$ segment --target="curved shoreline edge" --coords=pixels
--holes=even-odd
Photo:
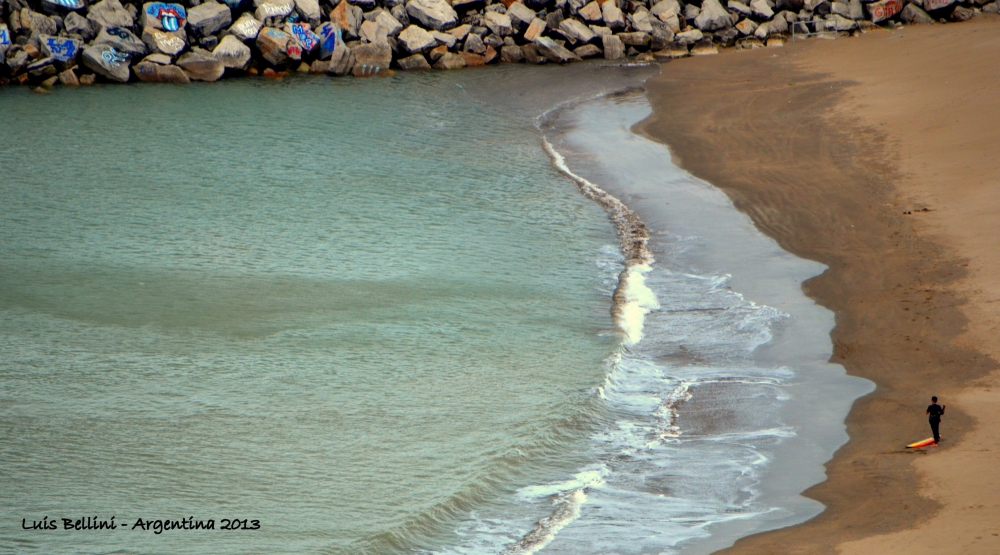
[[[631,247],[629,220],[642,221],[658,234],[696,236],[708,244],[674,260],[669,244],[654,239],[648,248],[665,254],[668,272],[690,267],[692,272],[721,272],[733,281],[733,290],[795,319],[798,324],[781,332],[753,357],[764,367],[794,367],[797,378],[786,384],[793,399],[783,406],[781,423],[797,430],[783,446],[767,448],[768,470],[753,483],[754,508],[743,506],[750,518],[712,521],[710,533],[696,534],[670,546],[682,553],[705,554],[729,545],[742,536],[809,520],[823,509],[817,502],[801,497],[800,492],[824,479],[823,465],[847,439],[842,422],[852,401],[871,390],[871,382],[845,377],[843,368],[826,362],[833,348],[828,335],[833,325],[832,312],[817,306],[799,290],[800,281],[823,272],[824,266],[789,255],[757,230],[746,216],[738,213],[723,192],[676,167],[663,146],[627,130],[651,112],[640,87],[561,104],[539,123],[545,139],[543,146],[558,169],[578,185],[582,193],[604,207],[621,232],[622,249]],[[620,310],[625,291],[634,300],[633,290],[641,289],[642,281],[627,270],[620,274],[612,312],[629,345],[632,326],[626,326]],[[644,264],[646,257],[628,256],[627,269],[647,270],[660,288],[649,296],[669,295],[657,271]],[[708,382],[681,372],[692,384]],[[832,419],[818,419],[813,412],[837,415]],[[646,330],[656,344],[655,314],[653,331]],[[654,347],[646,355],[663,354]],[[622,213],[636,214],[631,218],[622,218]],[[710,402],[711,395],[696,403]],[[619,199],[628,199],[627,208]],[[757,267],[763,260],[766,270]]]
[[[654,114],[634,130],[669,146],[678,165],[723,190],[763,233],[797,256],[825,263],[830,270],[802,284],[806,294],[836,314],[833,361],[842,364],[850,374],[875,381],[878,390],[856,402],[846,421],[850,440],[826,466],[828,479],[802,494],[823,503],[828,509],[806,523],[741,539],[724,554],[750,554],[891,553],[890,534],[919,528],[946,513],[947,506],[920,489],[927,486],[914,464],[927,452],[905,452],[906,439],[928,436],[922,410],[931,394],[956,396],[998,369],[986,346],[974,344],[977,334],[966,313],[970,259],[936,229],[914,218],[925,207],[905,185],[913,177],[900,169],[908,153],[899,152],[899,138],[860,114],[865,106],[853,94],[850,68],[835,75],[822,72],[809,62],[820,52],[830,53],[837,45],[804,43],[775,52],[753,52],[671,64],[645,84]],[[953,404],[947,424],[946,443],[933,455],[946,456],[972,431],[976,418]],[[873,43],[890,37],[873,35],[857,46],[877,60],[890,47]],[[959,543],[948,545],[942,553],[969,553]],[[910,43],[905,46],[910,52],[940,45]],[[863,548],[859,540],[875,537],[886,539]],[[927,28],[910,32],[943,35],[946,31]],[[909,98],[911,110],[920,110],[919,98]],[[995,19],[979,22],[995,33]]]

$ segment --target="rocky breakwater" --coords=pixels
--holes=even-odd
[[[369,0],[188,0],[181,3],[107,0],[0,0],[0,84],[24,84],[45,89],[59,83],[66,85],[137,81],[186,83],[192,80],[211,81],[234,75],[279,76],[290,70],[335,75],[373,76],[390,74],[393,70],[452,69],[496,63],[565,63],[588,58],[653,60],[716,53],[719,47],[752,48],[779,45],[791,34],[854,34],[879,25],[965,21],[978,12],[1000,12],[995,0]]]

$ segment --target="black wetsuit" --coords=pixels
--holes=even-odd
[[[936,403],[928,405],[927,412],[929,415],[929,422],[933,435],[935,443],[938,443],[940,439],[939,428],[941,417],[944,413],[944,408]]]

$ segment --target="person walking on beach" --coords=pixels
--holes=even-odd
[[[932,396],[932,404],[927,407],[926,413],[929,418],[929,423],[932,430],[935,446],[939,443],[940,439],[939,428],[941,417],[944,413],[947,405],[937,405],[938,398],[936,396]]]

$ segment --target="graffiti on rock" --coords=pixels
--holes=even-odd
[[[294,23],[290,25],[292,33],[298,40],[304,51],[311,52],[320,42],[319,37],[309,29],[309,24]]]
[[[57,4],[65,8],[72,9],[79,9],[85,6],[83,0],[56,0]]]
[[[163,28],[168,31],[173,32],[178,30],[185,24],[186,14],[185,8],[178,4],[170,4],[157,2],[149,5],[146,10],[148,15],[159,20]]]
[[[321,40],[320,44],[321,58],[325,59],[331,56],[335,50],[338,44],[342,42],[340,27],[331,22],[327,22],[318,27],[317,31]]]
[[[117,67],[120,64],[126,62],[129,58],[128,54],[118,52],[115,48],[111,47],[102,53],[102,58],[104,61]]]
[[[52,57],[62,62],[67,62],[72,60],[76,57],[78,48],[76,41],[67,38],[55,37],[44,37],[45,45],[50,52]]]
[[[122,40],[127,41],[131,41],[131,34],[126,30],[122,28],[117,27],[106,28],[106,32],[110,35],[114,36]]]
[[[269,3],[264,3],[259,6],[258,10],[262,11],[267,17],[283,17],[291,12],[291,5],[277,5]]]
[[[11,44],[8,28],[4,25],[0,25],[0,46],[6,46]]]
[[[184,48],[185,44],[183,40],[179,37],[170,33],[155,31],[153,34],[155,40],[162,50],[173,52],[178,52]]]

